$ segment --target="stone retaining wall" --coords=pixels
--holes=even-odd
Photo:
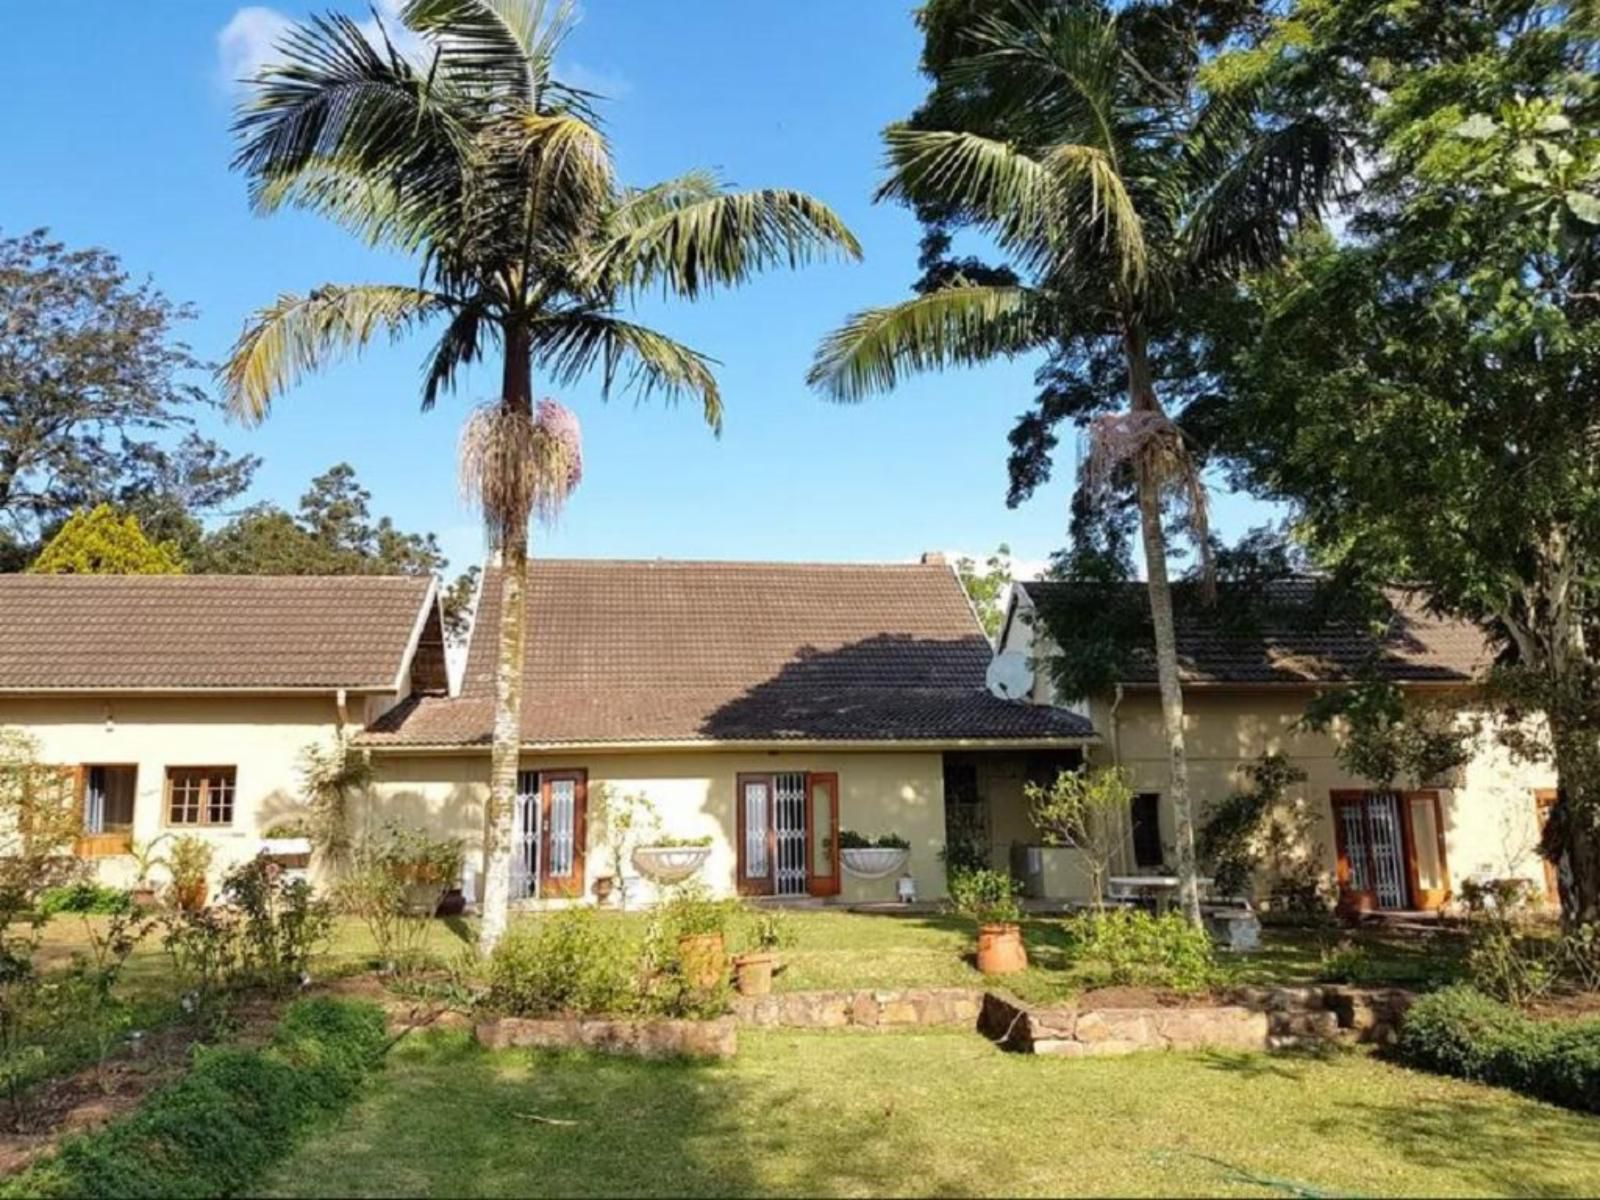
[[[1387,1043],[1393,1040],[1412,995],[1396,989],[1363,989],[1339,986],[1241,989],[1229,997],[1234,1003],[1188,1007],[1080,1008],[1073,1004],[1034,1007],[998,991],[984,995],[978,1030],[1006,1049],[1029,1053],[1068,1056],[1120,1055],[1143,1050],[1183,1050],[1205,1048],[1268,1050],[1343,1041]]]
[[[560,1049],[581,1049],[651,1058],[731,1058],[737,1051],[737,1027],[731,1016],[710,1020],[571,1018],[536,1019],[503,1017],[478,1023],[473,1031],[477,1042],[488,1048],[532,1047]]]
[[[762,1027],[825,1029],[850,1027],[871,1028],[926,1026],[974,1026],[979,1016],[983,993],[974,989],[952,988],[920,988],[899,990],[820,991],[781,993],[758,997],[735,996],[733,1003],[734,1017],[743,1024]]]

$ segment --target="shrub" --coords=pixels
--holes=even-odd
[[[838,835],[838,844],[840,849],[871,849],[876,848],[910,850],[910,842],[903,837],[892,832],[879,835],[875,837],[864,835],[852,830],[841,830]]]
[[[1600,1112],[1600,1020],[1539,1022],[1472,988],[1460,984],[1420,998],[1407,1013],[1396,1049],[1402,1060],[1414,1066],[1470,1080],[1507,1087],[1531,1096],[1585,1111]]]
[[[1214,984],[1218,974],[1212,942],[1205,931],[1190,924],[1180,912],[1169,912],[1158,917],[1133,908],[1077,916],[1068,923],[1074,961],[1080,972],[1095,983],[1123,986],[1163,987],[1183,991],[1200,991]]]
[[[423,832],[391,824],[376,838],[368,839],[354,850],[350,866],[334,887],[334,905],[342,912],[363,921],[375,941],[381,965],[402,974],[424,964],[431,921],[445,892],[458,882],[465,852],[459,839],[435,839]]]
[[[1560,970],[1582,991],[1600,991],[1600,923],[1586,923],[1565,931],[1560,941]]]
[[[135,1114],[95,1132],[64,1141],[56,1157],[8,1180],[0,1191],[3,1196],[207,1197],[247,1193],[308,1127],[350,1103],[385,1045],[384,1018],[377,1006],[318,998],[291,1004],[270,1045],[261,1050],[231,1047],[201,1050],[189,1075],[153,1094]]]
[[[496,947],[488,964],[489,988],[487,1003],[496,1010],[519,1016],[618,1014],[638,1009],[637,946],[619,935],[617,928],[584,907],[544,916],[513,928]]]
[[[330,905],[314,897],[306,880],[286,875],[278,865],[262,855],[235,868],[223,881],[223,895],[239,912],[240,955],[243,968],[254,980],[270,987],[283,987],[299,981],[306,973],[311,956],[328,935],[333,924]]]
[[[1021,917],[1017,897],[1022,885],[1007,872],[988,869],[958,869],[950,871],[948,881],[950,899],[955,911],[981,925],[1016,923]]]
[[[37,910],[41,915],[50,916],[66,913],[97,915],[110,915],[126,913],[132,909],[132,899],[127,891],[85,881],[46,889],[39,897]]]

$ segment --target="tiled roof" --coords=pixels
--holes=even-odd
[[[1391,615],[1380,637],[1363,624],[1347,619],[1313,619],[1317,580],[1295,579],[1269,583],[1265,604],[1254,603],[1254,617],[1239,618],[1245,601],[1226,584],[1220,585],[1215,608],[1207,608],[1196,602],[1191,591],[1175,590],[1175,628],[1181,679],[1193,683],[1311,683],[1349,681],[1371,664],[1380,676],[1399,682],[1466,682],[1491,664],[1494,653],[1479,629],[1471,624],[1430,614],[1409,594],[1396,590],[1389,593]],[[1079,584],[1033,581],[1019,585],[1041,611]],[[1155,682],[1153,646],[1135,647],[1125,683]],[[1144,604],[1144,584],[1129,584],[1139,603]]]
[[[648,561],[536,560],[531,566],[522,736],[534,744],[788,740],[897,741],[1082,738],[1092,735],[1087,721],[1070,712],[995,699],[983,685],[991,651],[952,572],[945,566],[776,564]],[[383,717],[365,736],[375,744],[488,744],[492,722],[494,653],[499,622],[500,576],[490,571],[484,585],[460,698],[407,702]]]
[[[371,576],[370,577],[0,575],[0,690],[229,689],[385,689],[394,685],[432,585],[429,577]]]

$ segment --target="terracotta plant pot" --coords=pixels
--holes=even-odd
[[[1018,972],[1027,969],[1028,961],[1019,924],[984,924],[978,929],[977,968],[984,974],[1005,974]]]
[[[1379,907],[1376,894],[1370,891],[1353,891],[1347,890],[1340,893],[1337,909],[1338,915],[1346,919],[1355,919],[1367,914],[1378,911]]]
[[[159,896],[154,886],[148,885],[141,885],[134,888],[129,895],[134,906],[142,910],[156,909],[159,905]]]
[[[186,912],[198,912],[205,907],[208,894],[207,882],[203,879],[198,881],[181,885],[174,884],[174,901],[179,909]]]
[[[697,990],[708,991],[717,988],[726,977],[728,968],[724,936],[719,932],[681,937],[679,941],[679,952],[685,978],[689,985]]]
[[[739,956],[734,959],[735,984],[739,993],[745,996],[764,996],[771,992],[776,957],[769,953],[759,952]]]
[[[609,899],[615,889],[615,879],[610,876],[599,876],[593,881],[592,890],[597,902],[604,905]]]

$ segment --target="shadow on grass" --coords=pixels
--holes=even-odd
[[[917,1194],[962,1194],[963,1185],[908,1157],[904,1138],[886,1139],[893,1112],[842,1115],[836,1105],[822,1109],[801,1088],[766,1077],[752,1083],[723,1063],[659,1062],[572,1052],[485,1052],[462,1033],[420,1035],[397,1051],[375,1094],[343,1123],[306,1147],[268,1186],[273,1195],[634,1195],[857,1194],[881,1191],[886,1181],[915,1172]]]
[[[1342,1107],[1339,1116],[1316,1122],[1317,1131],[1342,1135],[1354,1126],[1418,1166],[1439,1170],[1488,1194],[1551,1197],[1594,1196],[1600,1176],[1600,1121],[1588,1138],[1574,1136],[1574,1123],[1583,1121],[1582,1116],[1536,1102],[1509,1102],[1506,1092],[1485,1088],[1481,1097],[1417,1098],[1405,1104],[1355,1104]],[[1528,1162],[1555,1159],[1575,1160],[1585,1184],[1567,1187],[1542,1183],[1529,1172]]]

